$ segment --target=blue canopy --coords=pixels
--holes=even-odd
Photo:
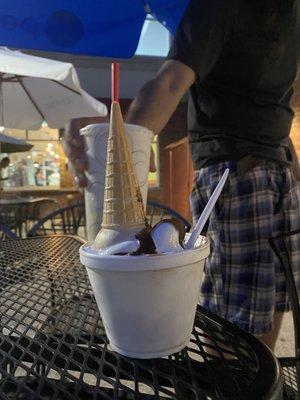
[[[133,56],[137,47],[141,30],[147,13],[150,13],[173,33],[176,29],[189,0],[77,0],[9,0],[1,2],[0,15],[0,45],[9,47],[78,54],[90,55],[115,58],[129,58]]]

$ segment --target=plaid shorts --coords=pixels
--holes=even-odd
[[[200,293],[200,304],[227,319],[241,328],[253,334],[263,334],[272,330],[274,311],[287,311],[289,307],[284,273],[281,265],[270,245],[268,239],[300,228],[300,187],[289,169],[271,161],[262,161],[241,176],[237,172],[237,162],[227,161],[207,166],[196,172],[195,185],[191,195],[191,204],[195,223],[226,168],[230,168],[230,173],[221,195],[210,217],[206,233],[211,243],[211,253],[206,263]],[[290,255],[297,288],[300,294],[300,234],[289,238]]]

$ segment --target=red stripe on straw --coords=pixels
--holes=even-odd
[[[119,102],[119,63],[113,62],[111,66],[111,91],[112,101],[115,102]]]

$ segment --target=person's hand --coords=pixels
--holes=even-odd
[[[66,125],[64,135],[63,133],[62,143],[64,151],[69,160],[68,163],[68,167],[73,176],[73,181],[75,186],[80,187],[85,187],[87,182],[86,177],[84,173],[88,166],[87,158],[86,158],[84,150],[84,139],[80,135],[81,124],[79,120],[73,119]]]
[[[90,124],[96,124],[104,120],[100,117],[86,117],[84,118],[79,118],[70,120],[66,126],[65,131],[62,138],[62,143],[64,151],[69,160],[68,165],[69,169],[73,176],[73,181],[75,186],[83,188],[87,185],[87,180],[84,172],[88,169],[88,161],[85,152],[85,147],[84,138],[80,134],[79,130]]]

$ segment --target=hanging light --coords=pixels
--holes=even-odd
[[[47,128],[48,127],[48,123],[44,120],[41,125],[42,128]]]
[[[3,133],[5,131],[5,127],[4,126],[0,126],[0,133]]]

